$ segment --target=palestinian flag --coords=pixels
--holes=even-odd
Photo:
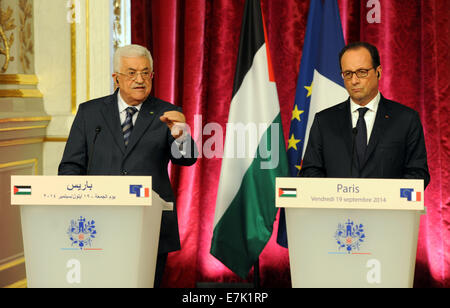
[[[276,85],[272,68],[266,32],[264,27],[263,16],[259,0],[247,0],[241,30],[239,50],[232,97],[229,113],[216,206],[213,235],[210,253],[240,277],[245,278],[256,261],[271,236],[277,211],[275,204],[275,177],[288,176],[288,167]],[[245,130],[245,142],[235,136]],[[255,130],[259,130],[257,134],[251,134]],[[245,152],[241,149],[245,145]]]
[[[297,189],[293,188],[279,188],[279,192],[278,193],[279,197],[297,197]]]
[[[14,186],[14,195],[31,195],[31,186]]]

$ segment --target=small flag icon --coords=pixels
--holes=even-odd
[[[14,186],[14,195],[31,195],[31,186]]]
[[[143,185],[130,185],[130,194],[134,194],[138,197],[143,198],[149,198],[150,196],[150,189],[147,187],[143,187]]]
[[[400,197],[402,198],[406,198],[408,202],[409,201],[421,201],[421,192],[415,192],[414,189],[408,188],[404,188],[400,189]]]
[[[278,194],[279,192],[279,197],[297,197],[297,189],[293,188],[279,188]]]

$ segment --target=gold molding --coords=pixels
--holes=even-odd
[[[54,137],[48,136],[44,138],[44,142],[67,142],[68,138],[69,137]]]
[[[29,165],[34,165],[34,175],[37,175],[38,173],[38,160],[37,158],[33,158],[33,159],[24,160],[20,161],[16,161],[5,163],[0,163],[0,169],[4,169],[13,167]]]
[[[39,129],[46,128],[49,126],[47,125],[37,125],[33,126],[28,126],[16,127],[0,128],[0,132],[6,132],[13,131],[26,130]]]
[[[76,107],[77,89],[77,84],[76,63],[77,65],[76,56],[77,55],[76,48],[76,23],[72,21],[71,26],[71,111],[73,115],[76,114],[76,110],[77,106]],[[75,1],[73,5],[74,7],[76,2]]]
[[[8,269],[25,263],[25,259],[24,257],[20,257],[2,265],[0,265],[0,272]]]
[[[34,122],[47,121],[51,121],[52,117],[50,116],[44,116],[42,117],[24,117],[10,118],[6,118],[0,119],[0,123],[4,123],[23,122]]]
[[[0,74],[0,84],[6,84],[27,85],[37,85],[39,81],[37,75],[27,74]]]
[[[43,94],[37,89],[0,89],[0,98],[10,97],[19,98],[43,98]]]
[[[7,147],[21,145],[26,145],[30,144],[43,143],[44,141],[44,137],[39,137],[37,138],[30,138],[16,139],[10,140],[0,141],[0,147]]]
[[[5,286],[4,288],[27,288],[27,280],[25,277],[25,279],[18,281],[10,285]]]

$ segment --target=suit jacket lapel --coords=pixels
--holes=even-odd
[[[374,124],[371,135],[369,139],[369,143],[366,151],[364,163],[362,164],[361,169],[365,166],[371,155],[375,149],[382,135],[385,130],[386,126],[389,122],[391,116],[389,113],[389,109],[387,105],[386,101],[382,95],[381,96],[380,101],[377,112]]]
[[[352,153],[352,124],[350,106],[350,99],[348,99],[345,103],[340,106],[342,106],[341,110],[342,114],[342,116],[340,116],[336,119],[343,119],[340,124],[341,124],[341,128],[340,130],[342,134],[342,137],[347,148],[348,149],[349,157],[351,157]]]
[[[159,116],[156,111],[156,104],[153,98],[149,96],[146,101],[144,101],[140,110],[130,138],[129,143],[126,149],[126,155],[131,152],[134,147],[141,138],[144,133],[156,117]]]
[[[102,109],[102,115],[113,137],[113,139],[122,152],[125,153],[125,148],[121,126],[119,113],[118,108],[117,100],[117,96],[118,90],[112,95],[105,99],[103,108]]]

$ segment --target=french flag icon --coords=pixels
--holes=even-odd
[[[138,197],[143,198],[149,198],[150,196],[150,189],[147,187],[143,187],[143,185],[130,185],[130,194],[134,194]]]
[[[413,202],[421,201],[421,192],[415,192],[414,189],[410,188],[401,188],[400,191],[400,197],[402,198],[406,198],[408,202],[409,201],[415,201]]]

